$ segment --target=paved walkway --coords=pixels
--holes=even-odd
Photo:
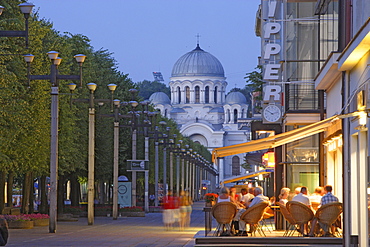
[[[108,217],[95,217],[93,226],[87,226],[87,218],[81,218],[76,222],[57,222],[57,233],[48,233],[49,227],[35,227],[32,229],[9,229],[9,237],[7,246],[76,246],[80,247],[89,246],[134,246],[138,247],[153,246],[188,246],[193,246],[195,242],[193,238],[198,231],[204,230],[204,212],[202,212],[204,202],[194,202],[190,228],[181,231],[176,227],[169,231],[165,230],[162,223],[162,213],[150,213],[143,217],[121,217],[116,220]]]

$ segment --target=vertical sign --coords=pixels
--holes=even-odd
[[[121,207],[131,207],[131,182],[119,182],[118,185],[118,203],[120,206]]]

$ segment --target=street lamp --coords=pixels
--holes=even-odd
[[[98,85],[94,83],[88,83],[87,86],[90,92],[88,101],[89,107],[89,115],[88,120],[89,126],[88,131],[89,129],[88,146],[88,225],[94,225],[94,184],[95,150],[95,102],[111,102],[111,99],[106,100],[106,99],[94,99],[94,93]],[[109,84],[108,86],[109,90],[113,93],[116,88],[116,84]],[[68,86],[72,92],[76,87],[76,85],[70,84]],[[78,101],[87,102],[83,99],[77,99],[73,101]]]
[[[167,149],[166,145],[168,144],[167,141],[167,140],[169,137],[169,133],[170,127],[167,127],[166,129],[166,133],[162,133],[162,135],[159,145],[163,145],[163,183],[163,193],[165,197],[167,194]],[[164,122],[162,120],[160,123],[163,127],[166,123]]]
[[[119,114],[120,100],[115,99],[117,100],[113,100],[113,105],[115,106],[114,111],[114,145],[113,166],[113,215],[113,219],[116,220],[118,215],[118,181],[119,171],[118,173],[119,159]]]
[[[24,56],[28,68],[27,77],[29,82],[32,80],[49,80],[51,83],[51,130],[50,159],[50,198],[49,233],[56,233],[57,209],[57,185],[58,163],[58,115],[59,101],[58,97],[59,93],[59,80],[82,80],[82,70],[80,70],[80,75],[60,75],[58,72],[58,67],[62,59],[58,57],[59,53],[54,51],[51,51],[47,53],[51,61],[50,70],[50,75],[30,75],[30,67],[34,57],[31,53]],[[84,54],[82,62],[83,62],[85,58]]]
[[[149,162],[149,135],[148,127],[152,127],[152,118],[155,118],[158,113],[154,112],[150,112],[148,109],[149,101],[136,102],[136,97],[137,89],[130,89],[129,91],[131,94],[131,101],[127,102],[122,102],[122,105],[129,107],[131,111],[129,111],[127,116],[124,116],[131,119],[129,123],[121,126],[124,127],[130,127],[132,132],[132,160],[127,160],[129,166],[128,168],[132,175],[132,206],[136,206],[136,182],[137,172],[144,172],[145,176],[145,190],[144,195],[145,207],[145,211],[149,213],[149,202],[148,198],[149,186],[149,170],[148,166]],[[144,132],[145,139],[144,143],[145,147],[145,155],[144,160],[137,160],[137,134],[141,132],[139,132],[139,126],[144,128],[143,134]],[[139,105],[140,105],[142,109],[141,111],[137,110]],[[144,164],[144,167],[143,167],[139,164]]]
[[[155,144],[155,185],[155,206],[157,207],[159,203],[158,199],[159,193],[158,185],[159,175],[159,160],[158,153],[159,139],[164,137],[163,133],[159,131],[159,127],[155,125],[155,129],[153,133],[153,137]],[[166,125],[166,122],[162,121],[160,121],[159,124],[163,126]]]
[[[26,48],[28,49],[29,42],[28,37],[29,36],[28,33],[29,28],[28,25],[29,24],[28,21],[31,11],[32,13],[32,8],[35,6],[31,3],[29,3],[25,2],[18,5],[20,9],[24,16],[25,20],[25,31],[0,31],[0,37],[25,37],[26,41]],[[4,7],[2,6],[0,6],[0,15],[3,13]]]

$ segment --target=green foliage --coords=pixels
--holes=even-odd
[[[144,99],[149,99],[149,98],[153,93],[158,92],[163,92],[169,96],[170,98],[170,88],[163,83],[156,81],[149,81],[145,80],[141,82],[139,82],[137,83],[137,87],[139,91],[139,97],[143,98]]]
[[[264,83],[261,70],[262,70],[262,65],[261,67],[260,65],[255,68],[257,70],[247,73],[245,78],[244,76],[244,79],[246,79],[247,85],[247,87],[250,87],[253,93],[254,92],[262,92]]]
[[[253,108],[256,113],[261,111],[262,107],[261,106],[262,97],[263,87],[265,83],[263,80],[262,71],[262,66],[260,66],[260,65],[255,68],[256,70],[246,74],[247,76],[243,78],[245,78],[247,83],[246,88],[252,95]]]

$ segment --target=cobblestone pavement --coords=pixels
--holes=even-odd
[[[191,220],[191,224],[189,228],[181,231],[176,226],[171,230],[166,230],[163,226],[161,213],[150,213],[143,217],[121,217],[113,221],[111,217],[95,217],[93,226],[87,225],[87,218],[80,218],[75,222],[57,222],[57,233],[49,233],[49,227],[35,227],[32,229],[9,229],[9,237],[7,246],[76,246],[80,247],[89,246],[134,246],[138,247],[153,246],[185,246],[189,247],[194,245],[194,235],[199,231],[204,230],[204,214],[202,210],[205,202],[194,202]]]

